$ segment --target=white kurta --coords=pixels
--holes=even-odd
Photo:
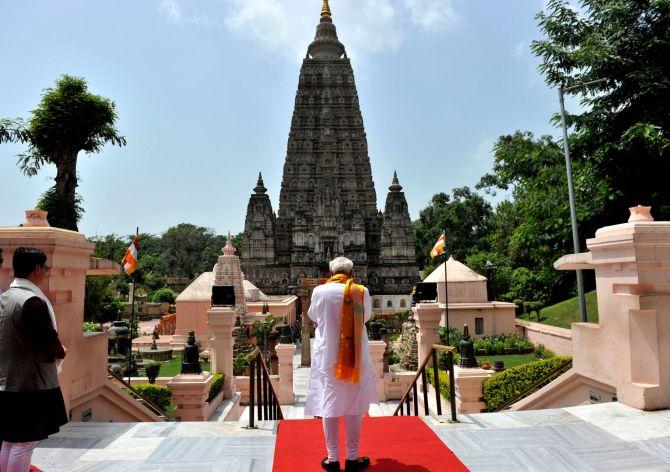
[[[369,344],[366,330],[363,326],[362,355],[360,366],[360,383],[354,384],[335,379],[333,365],[337,363],[338,356],[342,303],[345,284],[329,283],[317,287],[313,290],[311,304],[308,313],[309,318],[317,324],[311,362],[311,374],[306,399],[305,415],[318,416],[327,418],[345,415],[361,415],[367,412],[371,403],[379,404],[376,389],[376,378],[369,352]],[[364,321],[370,320],[372,310],[370,294],[366,287],[364,297]]]

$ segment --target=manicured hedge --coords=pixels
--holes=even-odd
[[[483,398],[487,405],[488,411],[494,411],[527,389],[567,361],[572,357],[557,356],[552,358],[529,363],[518,367],[511,368],[489,379],[484,383],[483,394]]]
[[[450,397],[450,385],[448,372],[443,371],[438,369],[439,374],[440,388],[440,393],[442,397],[448,400]],[[434,386],[434,378],[433,369],[430,367],[426,367],[427,378],[430,384]]]
[[[168,410],[171,404],[172,396],[172,392],[165,386],[153,384],[139,384],[134,386],[135,390],[155,404],[164,411]]]
[[[224,378],[224,374],[216,373],[218,374],[213,374],[213,380],[210,387],[208,399],[205,401],[211,402],[218,394],[221,390],[223,386]]]

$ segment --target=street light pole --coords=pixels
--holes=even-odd
[[[573,183],[570,154],[569,149],[567,127],[564,102],[564,92],[583,87],[592,84],[606,81],[609,79],[599,79],[584,83],[579,83],[573,86],[565,88],[561,85],[558,90],[563,134],[563,143],[566,165],[566,169],[568,185],[571,220],[572,229],[573,247],[574,253],[576,254],[581,252],[578,233],[575,201]],[[580,319],[581,322],[587,322],[587,318],[582,270],[576,270]]]

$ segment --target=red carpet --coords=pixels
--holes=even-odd
[[[421,418],[403,416],[399,417],[364,417],[360,441],[360,455],[371,457],[371,465],[367,470],[374,472],[437,472],[442,471],[459,472],[468,470],[425,423]],[[279,423],[275,450],[273,472],[297,471],[301,472],[322,471],[320,464],[322,458],[326,456],[325,443],[321,420],[284,420]],[[343,419],[340,425],[340,464],[343,471],[346,449]]]

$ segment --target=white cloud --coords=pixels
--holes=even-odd
[[[516,46],[514,52],[514,54],[516,58],[522,58],[527,51],[529,46],[527,42],[525,41],[520,41]]]
[[[313,38],[319,18],[321,3],[315,0],[218,0],[223,14],[218,18],[213,18],[211,14],[194,14],[185,8],[195,8],[198,4],[176,0],[161,0],[161,10],[169,22],[178,24],[191,23],[214,23],[222,25],[237,35],[254,43],[264,53],[297,59],[305,56],[307,46]],[[383,51],[398,49],[411,27],[433,33],[445,32],[458,21],[452,5],[452,0],[339,0],[331,3],[334,22],[338,29],[338,36],[345,46],[349,56],[358,58]]]
[[[159,7],[159,9],[165,16],[169,23],[180,25],[184,24],[203,25],[213,26],[218,24],[217,20],[206,14],[196,14],[190,11],[185,12],[182,3],[178,0],[161,0]],[[189,3],[189,7],[193,6]]]
[[[402,0],[406,9],[409,11],[411,23],[429,31],[439,31],[444,30],[454,25],[457,21],[457,16],[454,11],[452,1],[450,0]]]
[[[159,8],[166,17],[169,23],[179,24],[183,21],[183,17],[181,7],[177,0],[162,0]]]
[[[470,160],[477,163],[489,161],[493,153],[493,149],[495,142],[495,140],[491,138],[485,138],[480,141],[477,149],[475,151],[470,157]]]

